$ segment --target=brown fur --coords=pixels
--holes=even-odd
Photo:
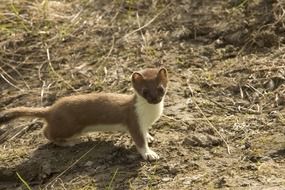
[[[46,138],[53,142],[58,143],[75,136],[81,133],[85,127],[103,124],[121,124],[126,126],[137,147],[143,147],[147,143],[140,129],[138,121],[138,117],[135,110],[135,105],[137,98],[137,94],[128,95],[108,93],[92,93],[88,94],[66,97],[60,99],[50,107],[42,108],[33,108],[23,107],[13,108],[5,111],[0,114],[0,124],[21,117],[39,117],[45,119],[47,123],[46,127],[44,129],[44,134]],[[159,103],[164,95],[167,83],[167,71],[164,69],[147,69],[140,72],[135,72],[132,76],[132,83],[136,92],[142,96],[144,96],[143,90],[147,89],[148,91],[147,97],[143,97],[150,103]],[[157,90],[157,86],[162,86],[163,90],[163,94]]]

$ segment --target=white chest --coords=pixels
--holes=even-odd
[[[163,100],[158,104],[149,104],[144,98],[140,97],[139,96],[135,105],[135,109],[137,114],[139,123],[141,127],[146,128],[147,128],[157,121],[160,117],[163,111]]]

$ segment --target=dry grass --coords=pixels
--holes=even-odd
[[[104,134],[90,136],[91,141],[110,142],[98,149],[87,142],[73,149],[56,149],[48,145],[41,148],[36,148],[47,143],[40,134],[41,123],[37,121],[14,123],[1,127],[4,131],[0,138],[1,144],[0,161],[5,163],[5,168],[0,169],[0,179],[7,174],[1,172],[22,170],[21,177],[34,188],[77,189],[107,188],[122,189],[174,189],[234,187],[261,185],[284,185],[284,163],[282,154],[285,96],[284,38],[285,24],[285,6],[282,0],[272,1],[259,0],[251,1],[182,1],[154,0],[60,1],[43,0],[39,1],[17,0],[0,2],[0,110],[21,105],[32,106],[45,106],[51,104],[60,97],[72,94],[106,91],[111,92],[130,93],[131,89],[129,79],[130,73],[139,68],[164,66],[168,68],[171,78],[169,91],[166,99],[165,114],[154,128],[153,132],[158,140],[153,146],[164,158],[156,163],[141,163],[132,149],[127,136]],[[200,138],[199,134],[212,137],[222,138],[227,147],[231,147],[231,155],[226,154],[226,146],[199,146],[191,144],[191,137]],[[266,157],[270,157],[269,168],[265,167]],[[88,161],[96,162],[90,167],[83,165]],[[276,184],[263,179],[269,175]],[[38,168],[41,163],[45,166]],[[273,155],[272,150],[277,150]]]

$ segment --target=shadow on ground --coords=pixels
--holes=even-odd
[[[46,144],[39,147],[34,151],[30,158],[26,158],[21,164],[11,167],[0,167],[0,180],[1,182],[0,189],[10,188],[14,188],[22,185],[20,180],[15,173],[17,173],[32,187],[38,187],[51,190],[56,183],[66,184],[71,181],[79,180],[83,176],[91,176],[95,181],[88,182],[88,186],[92,184],[99,188],[105,188],[111,186],[116,186],[117,181],[125,189],[129,189],[128,180],[136,176],[140,166],[141,158],[134,148],[128,150],[124,148],[116,146],[112,142],[98,141],[91,141],[87,142],[83,142],[73,147],[59,147],[52,144]],[[47,184],[44,186],[37,186],[41,184]],[[113,182],[112,180],[113,176],[116,176]],[[76,178],[76,176],[81,176],[80,178]],[[81,155],[84,158],[80,159]]]

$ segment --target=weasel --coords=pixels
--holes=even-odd
[[[134,72],[131,76],[131,80],[134,91],[132,95],[109,93],[94,93],[64,97],[55,102],[52,106],[40,108],[24,107],[11,108],[0,113],[0,124],[8,122],[19,117],[36,117],[44,119],[47,123],[43,131],[45,137],[50,141],[58,145],[65,145],[72,146],[75,138],[84,133],[92,131],[119,131],[128,132],[131,136],[136,146],[138,151],[145,160],[156,160],[160,158],[154,151],[149,148],[148,143],[154,139],[148,132],[148,127],[155,123],[160,117],[163,111],[164,98],[166,93],[168,81],[168,74],[166,68],[148,68],[138,72]]]

